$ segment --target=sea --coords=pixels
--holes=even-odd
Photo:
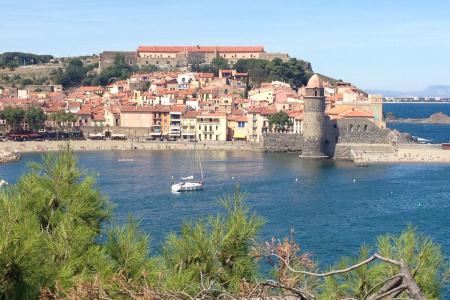
[[[174,195],[170,190],[172,178],[188,175],[192,151],[165,151],[94,152],[78,154],[79,165],[97,179],[97,186],[115,205],[114,213],[116,222],[125,222],[130,213],[139,220],[141,229],[150,235],[152,252],[157,255],[161,250],[162,242],[169,232],[180,230],[181,223],[222,212],[218,199],[227,193],[232,193],[237,187],[246,194],[248,204],[251,210],[264,218],[265,223],[258,237],[259,242],[287,236],[293,231],[302,251],[310,252],[323,268],[335,264],[340,257],[356,255],[361,244],[374,245],[380,234],[398,234],[410,225],[416,227],[418,232],[428,236],[441,245],[445,254],[450,258],[450,164],[385,164],[357,167],[350,163],[330,160],[312,161],[299,159],[296,154],[247,152],[243,151],[209,151],[198,153],[202,159],[206,185],[203,191]],[[433,113],[439,111],[450,113],[450,104],[435,104],[432,109],[427,105],[415,104],[387,104],[384,109],[402,117],[427,117],[430,113],[423,114],[424,108]],[[24,154],[22,161],[0,165],[0,177],[13,184],[27,171],[27,162],[41,160],[40,153]],[[450,139],[450,132],[441,132],[442,128],[430,130],[434,125],[420,129],[412,124],[404,124],[404,130],[430,140]],[[443,292],[444,298],[450,298],[450,290],[447,286]],[[119,158],[131,158],[135,161],[119,162]]]
[[[385,116],[389,112],[393,113],[396,116],[402,118],[426,118],[435,113],[440,112],[450,116],[450,103],[386,103],[382,105]],[[407,132],[412,134],[413,136],[425,139],[432,143],[442,143],[450,141],[450,124],[425,124],[403,123],[388,123],[387,126],[392,129],[395,129],[401,132]]]

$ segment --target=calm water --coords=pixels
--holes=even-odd
[[[201,153],[208,185],[206,191],[177,195],[170,193],[170,179],[172,175],[178,176],[180,167],[190,152],[127,152],[124,156],[135,158],[134,162],[118,162],[119,154],[114,152],[106,153],[79,153],[80,165],[98,178],[98,187],[116,204],[115,214],[120,221],[124,221],[130,212],[141,220],[142,229],[152,235],[152,247],[158,252],[160,242],[169,231],[178,229],[184,220],[215,213],[219,210],[215,199],[226,191],[232,191],[235,184],[240,184],[242,190],[247,192],[250,206],[267,221],[261,233],[261,240],[275,236],[282,237],[289,233],[290,228],[294,228],[303,249],[313,251],[316,257],[324,264],[334,263],[340,256],[356,254],[361,243],[373,243],[378,235],[385,233],[398,233],[410,223],[416,225],[419,230],[441,243],[446,254],[450,256],[450,236],[448,232],[450,225],[450,165],[381,165],[364,168],[356,167],[349,163],[329,161],[301,161],[296,155],[217,151]],[[22,161],[10,164],[0,165],[0,176],[13,184],[25,171],[27,161],[41,159],[39,154],[25,155]]]
[[[421,104],[419,103],[385,103],[383,105],[384,113],[392,112],[396,116],[403,118],[426,118],[435,113],[442,112],[450,116],[450,103]],[[410,133],[414,136],[424,138],[429,140],[433,143],[438,143],[449,142],[450,138],[450,124],[428,124],[394,123],[388,123],[388,128],[395,129],[401,132],[406,132]]]

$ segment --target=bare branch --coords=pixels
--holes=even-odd
[[[399,266],[401,266],[401,262],[388,258],[383,257],[377,253],[374,254],[365,260],[361,262],[344,269],[339,270],[335,270],[328,272],[322,273],[318,273],[299,270],[296,270],[289,266],[288,262],[277,254],[272,253],[271,256],[274,256],[281,260],[291,272],[296,273],[298,273],[311,276],[320,277],[324,277],[346,273],[358,268],[371,262],[377,259],[385,262]]]

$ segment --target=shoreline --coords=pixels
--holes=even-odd
[[[164,150],[194,150],[194,148],[199,151],[212,150],[260,151],[262,151],[261,145],[257,143],[241,142],[219,142],[213,141],[193,143],[194,142],[167,142],[145,141],[101,140],[72,140],[68,141],[23,141],[25,142],[10,141],[0,142],[0,151],[7,151],[15,153],[40,153],[51,152],[60,150],[69,144],[73,151],[80,152],[115,151],[141,150],[145,151]]]
[[[338,144],[338,147],[347,148],[353,153],[342,157],[335,157],[334,160],[349,160],[356,164],[370,165],[379,164],[388,164],[409,163],[428,164],[433,163],[446,164],[450,164],[450,150],[445,150],[441,148],[440,144],[401,144],[395,147],[384,144],[347,144]],[[193,143],[191,142],[169,142],[141,141],[103,140],[73,140],[68,143],[74,152],[124,151],[168,151],[193,151],[191,150],[206,151],[222,150],[229,151],[248,151],[265,152],[261,143],[239,142],[220,142],[214,141]],[[9,152],[22,154],[33,153],[41,153],[59,151],[67,145],[67,141],[30,141],[24,142],[6,141],[0,143],[0,152]]]

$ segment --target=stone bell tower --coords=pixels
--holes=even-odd
[[[320,78],[316,73],[309,80],[305,89],[304,106],[303,129],[303,134],[304,142],[302,150],[302,155],[299,157],[308,158],[325,158],[327,157],[324,152],[324,145],[326,125],[325,112],[325,100],[323,84]]]

